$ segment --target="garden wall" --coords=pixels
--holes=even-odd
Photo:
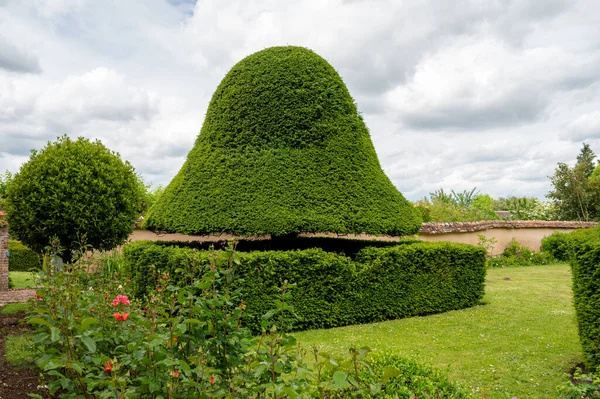
[[[435,242],[444,241],[478,245],[478,234],[482,234],[488,238],[494,237],[497,241],[494,250],[494,254],[498,254],[505,249],[508,244],[513,238],[526,247],[539,252],[542,238],[556,231],[569,232],[577,229],[594,227],[599,223],[593,222],[563,221],[503,221],[462,222],[444,223],[423,223],[417,239]],[[227,234],[207,236],[192,236],[181,234],[159,234],[146,230],[135,230],[129,237],[129,241],[139,241],[146,240],[153,241],[200,242],[209,242],[232,239],[237,237]],[[383,236],[379,237],[364,234],[360,235],[349,235],[341,236],[334,234],[299,234],[303,237],[326,237],[354,239],[360,240],[397,241],[398,237]],[[253,237],[249,239],[264,239],[269,237]]]
[[[577,229],[590,228],[599,224],[595,222],[561,221],[506,221],[462,222],[444,223],[424,223],[420,230],[419,239],[425,241],[449,241],[477,245],[479,239],[477,234],[481,234],[489,238],[494,237],[497,241],[493,253],[498,254],[504,250],[510,241],[514,239],[524,246],[535,251],[539,251],[542,239],[556,231],[567,233]]]
[[[7,254],[8,250],[8,242],[9,236],[7,227],[0,227],[0,291],[8,291],[8,258]]]

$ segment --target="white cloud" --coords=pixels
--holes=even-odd
[[[571,122],[567,124],[565,132],[561,136],[562,139],[578,142],[593,139],[600,139],[600,111],[595,111],[587,113],[581,115]]]
[[[546,178],[560,161],[573,161],[584,139],[600,154],[599,114],[600,104],[600,26],[596,20],[600,7],[594,0],[524,0],[513,2],[471,0],[429,1],[258,0],[198,1],[176,0],[91,1],[87,0],[36,0],[32,2],[0,1],[0,23],[3,27],[0,43],[0,141],[0,169],[16,171],[31,150],[62,134],[98,138],[133,164],[147,180],[164,185],[176,174],[199,132],[210,97],[227,71],[240,59],[267,46],[293,44],[311,48],[328,60],[341,74],[365,118],[384,170],[407,197],[415,199],[441,187],[458,190],[474,188],[497,196],[514,194],[542,196],[550,189]]]
[[[99,120],[120,121],[125,123],[135,120],[149,120],[156,111],[158,101],[155,94],[128,84],[124,76],[111,69],[100,67],[79,76],[73,76],[58,84],[48,87],[37,100],[36,107],[36,112],[56,122],[68,124],[81,123],[88,121]]]

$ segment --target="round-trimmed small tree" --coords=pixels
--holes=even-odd
[[[84,244],[94,249],[111,249],[126,241],[139,214],[142,192],[138,177],[130,164],[121,160],[120,155],[108,149],[99,141],[92,142],[81,137],[74,141],[63,135],[54,142],[50,142],[40,151],[32,151],[30,158],[13,177],[7,188],[5,209],[10,233],[31,248],[39,252],[49,245],[51,237],[56,236],[64,250],[63,259],[70,260],[72,252]]]
[[[269,48],[250,55],[235,65],[222,80],[211,100],[202,129],[182,168],[147,214],[144,226],[149,229],[192,234],[229,233],[240,235],[263,235],[282,236],[300,233],[366,233],[380,235],[409,235],[417,233],[421,224],[420,216],[392,183],[382,170],[366,126],[342,79],[330,64],[314,52],[303,47],[287,46]]]

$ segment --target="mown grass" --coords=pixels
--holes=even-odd
[[[21,312],[25,312],[29,306],[25,303],[10,303],[0,307],[0,314],[5,315],[10,315],[17,314]]]
[[[583,357],[578,338],[571,289],[571,274],[569,265],[558,265],[488,270],[486,286],[485,304],[473,308],[436,315],[324,330],[316,330],[296,333],[297,338],[306,346],[317,345],[324,351],[345,356],[350,346],[368,346],[376,352],[389,352],[409,357],[446,371],[450,378],[471,387],[478,398],[557,398],[556,387],[564,381],[564,374],[573,366],[582,361]]]
[[[14,288],[32,288],[35,286],[34,279],[34,274],[30,272],[23,272],[13,271],[8,273],[10,278],[11,278]]]

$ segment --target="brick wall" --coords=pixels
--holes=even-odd
[[[8,259],[7,255],[8,249],[8,237],[9,239],[8,230],[6,227],[1,227],[0,230],[0,291],[8,291]]]

